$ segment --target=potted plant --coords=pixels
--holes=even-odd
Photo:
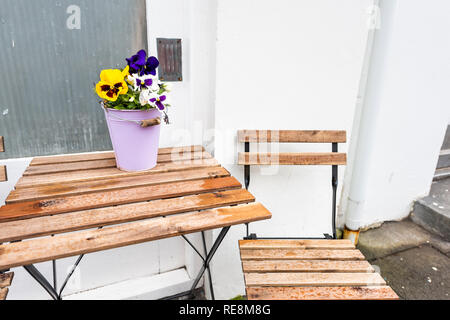
[[[100,74],[100,80],[95,86],[95,91],[101,99],[101,104],[104,110],[109,132],[116,158],[117,168],[126,171],[141,171],[153,168],[157,162],[161,117],[168,123],[166,110],[169,105],[167,101],[167,85],[158,80],[156,73],[159,63],[156,57],[152,56],[147,57],[145,50],[141,50],[127,60],[127,65],[123,70],[113,69],[102,70]]]

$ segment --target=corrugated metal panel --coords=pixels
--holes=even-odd
[[[5,136],[6,152],[0,154],[0,158],[5,158],[111,149],[111,147],[103,112],[98,104],[98,98],[93,90],[93,86],[98,80],[100,70],[104,68],[123,67],[126,63],[124,59],[142,48],[147,48],[145,0],[1,0],[0,16],[0,135]],[[72,13],[67,13],[67,8],[73,4],[80,8],[80,29],[68,29],[66,22]]]

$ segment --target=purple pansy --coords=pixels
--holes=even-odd
[[[157,58],[153,56],[149,56],[147,60],[147,55],[145,50],[141,50],[137,52],[137,54],[132,56],[131,58],[127,58],[126,60],[128,64],[130,69],[130,73],[137,73],[141,76],[146,75],[156,75],[156,70],[159,65],[159,62]]]
[[[160,95],[162,96],[151,98],[149,101],[157,106],[157,108],[161,111],[162,111],[166,108],[165,107],[163,103],[166,99],[166,96],[164,95]]]
[[[136,79],[136,85],[140,87],[142,89],[148,88],[149,87],[153,84],[153,80],[151,79],[145,79],[143,82],[140,78]]]
[[[146,52],[145,50],[141,50],[137,52],[137,54],[132,56],[131,58],[127,58],[126,60],[130,69],[131,74],[132,73],[140,72],[146,63]]]
[[[141,74],[141,75],[145,74],[146,75],[150,74],[155,76],[156,74],[156,69],[158,68],[159,64],[159,62],[157,58],[153,56],[150,56],[147,60],[144,68],[142,69]]]

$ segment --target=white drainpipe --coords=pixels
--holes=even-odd
[[[380,24],[379,28],[375,29],[371,52],[368,56],[369,70],[367,77],[367,82],[362,97],[362,108],[360,118],[359,129],[357,133],[357,138],[350,187],[347,204],[346,213],[346,230],[343,237],[349,238],[357,242],[357,233],[360,227],[364,225],[364,217],[366,201],[366,196],[370,191],[370,170],[375,170],[371,155],[373,142],[376,137],[377,131],[381,128],[378,117],[380,107],[379,94],[383,89],[384,73],[387,67],[386,60],[388,56],[392,37],[394,30],[394,24],[399,0],[378,0]]]

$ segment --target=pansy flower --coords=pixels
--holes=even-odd
[[[134,75],[129,75],[127,78],[128,83],[129,83],[133,86],[133,90],[136,91],[140,91],[144,89],[150,89],[153,91],[159,91],[160,88],[157,79],[155,78],[151,75],[145,75],[141,77],[140,77],[136,74],[132,74]]]
[[[142,50],[138,51],[136,55],[134,55],[130,58],[127,58],[126,60],[130,69],[131,73],[137,73],[141,76],[146,75],[151,75],[155,76],[157,67],[159,66],[159,62],[157,58],[153,56],[147,58],[146,51],[142,49]]]
[[[100,76],[100,81],[96,85],[96,93],[103,99],[110,101],[116,101],[119,95],[128,93],[128,86],[124,80],[124,78],[128,73],[128,66],[122,71],[115,69],[110,69],[102,70]]]
[[[127,62],[131,73],[135,73],[140,72],[146,63],[146,51],[142,49],[143,50],[138,51],[136,55],[134,55],[131,57],[126,59]]]
[[[151,97],[149,100],[150,104],[152,104],[154,105],[161,111],[165,110],[165,106],[164,102],[165,100],[167,104],[167,98],[165,94],[162,94],[162,95]]]
[[[159,64],[159,62],[157,58],[153,56],[150,56],[147,60],[145,65],[141,72],[141,75],[145,74],[146,75],[150,74],[154,76],[156,75],[156,69],[158,68]]]

